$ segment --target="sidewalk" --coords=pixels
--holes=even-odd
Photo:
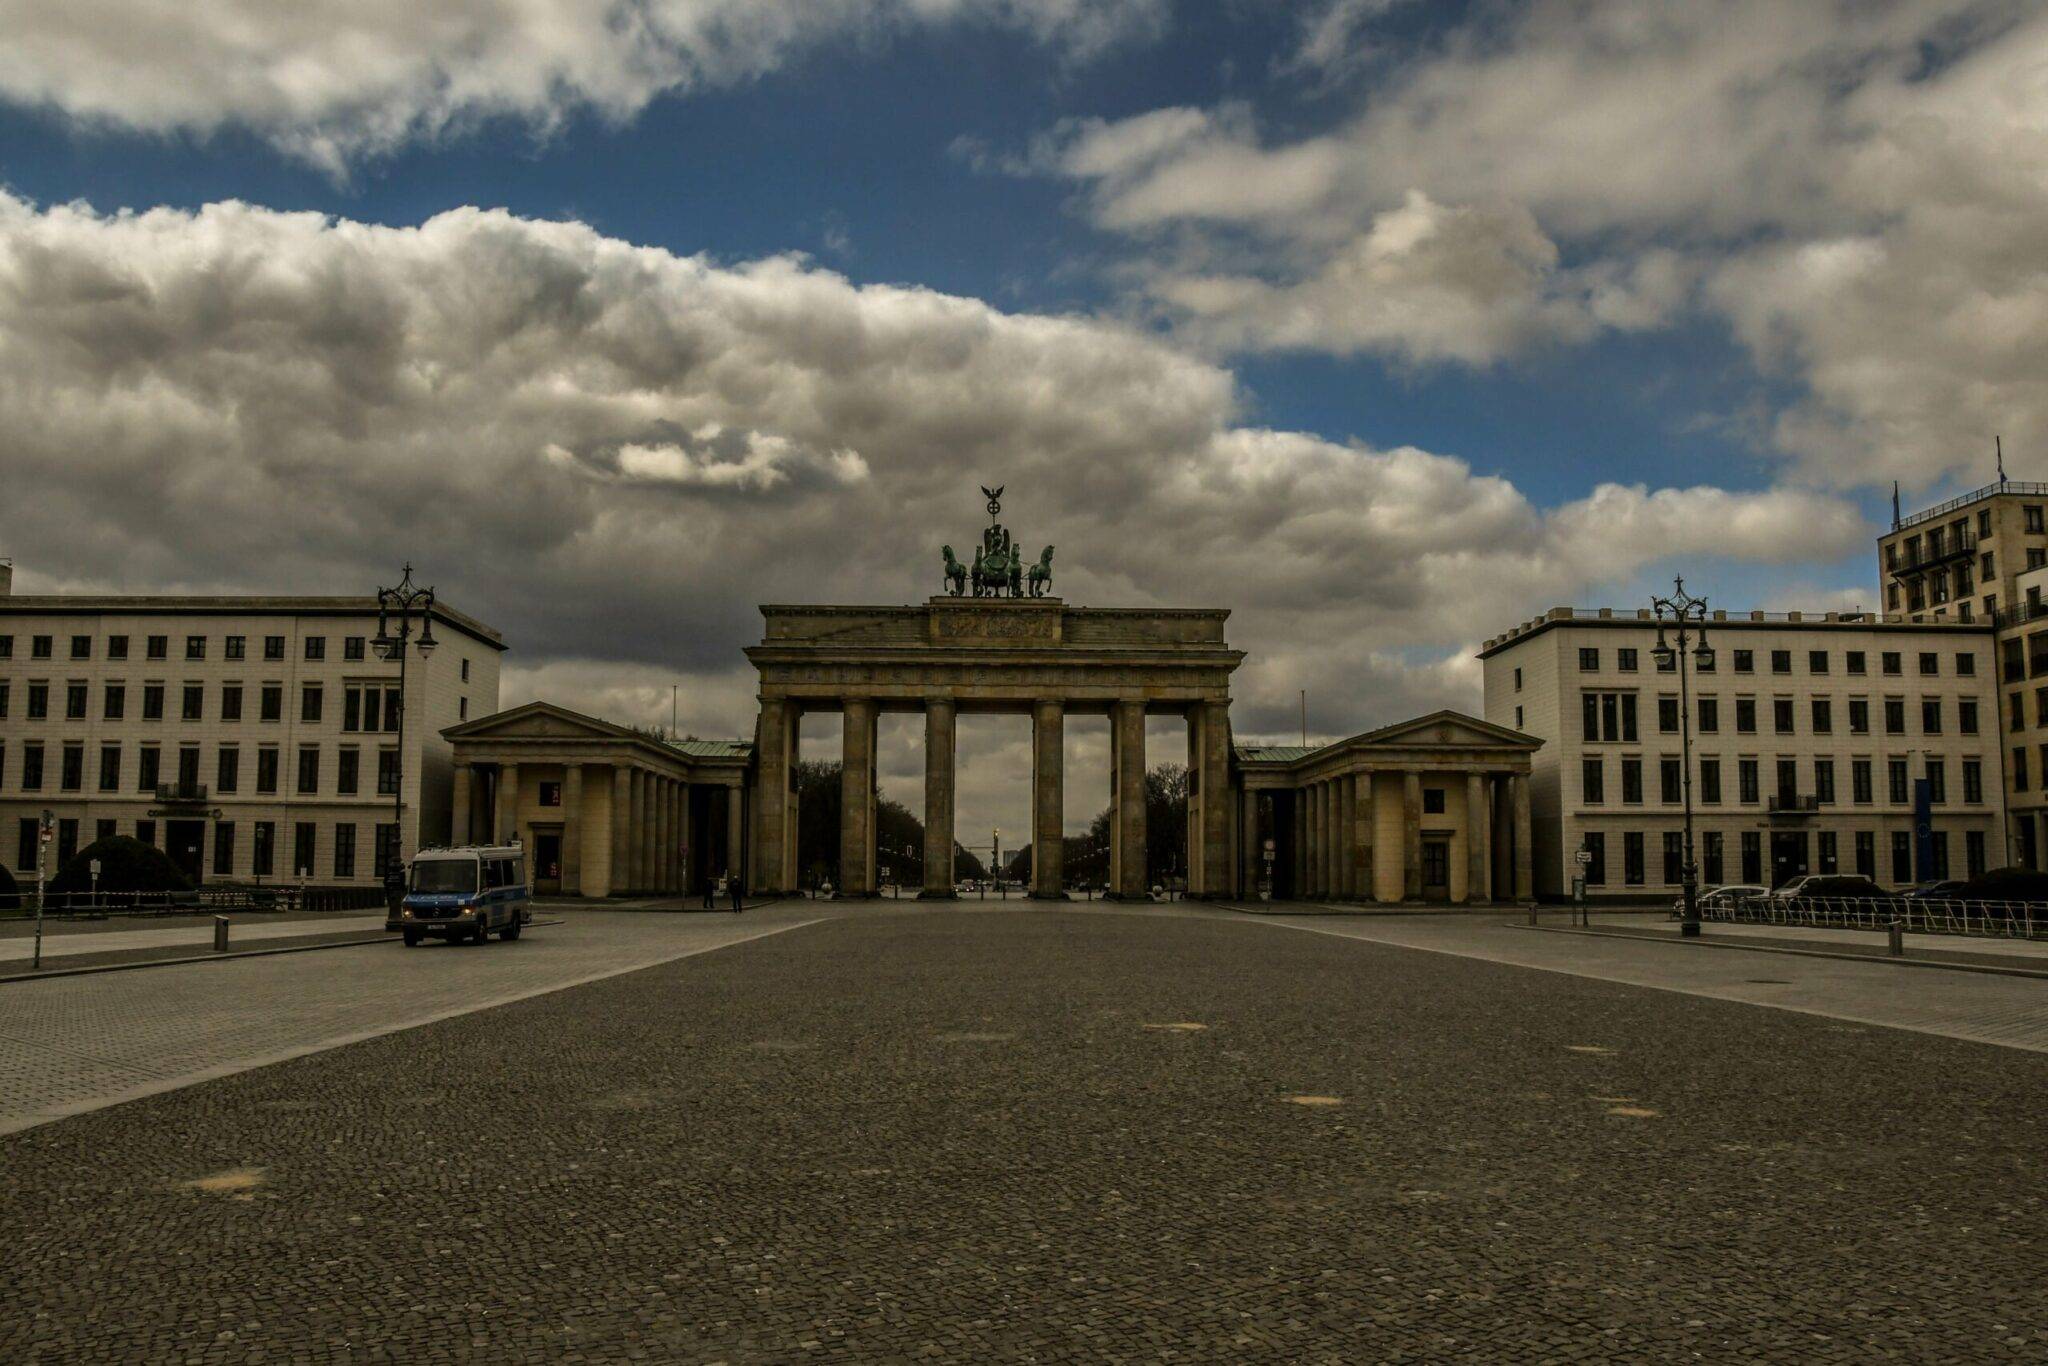
[[[137,950],[181,947],[209,951],[213,943],[212,918],[203,923],[133,930],[106,930],[88,933],[52,932],[47,925],[42,950],[43,961],[74,955],[119,953]],[[385,923],[383,913],[371,915],[328,914],[318,918],[280,922],[270,919],[241,922],[230,916],[230,944],[244,948],[254,941],[282,941],[295,938],[381,931]],[[0,964],[27,963],[34,957],[33,934],[0,939]]]
[[[1702,941],[1767,949],[1844,954],[1889,959],[1888,937],[1884,931],[1798,926],[1748,924],[1707,921],[1702,926]],[[2048,941],[1974,936],[1908,933],[1901,936],[1904,961],[2007,968],[2048,973]],[[1630,916],[1602,917],[1596,913],[1589,928],[1572,926],[1568,918],[1543,920],[1538,928],[1661,941],[1681,940],[1681,924],[1663,917]]]

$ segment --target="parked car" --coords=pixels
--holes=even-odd
[[[1903,899],[1921,901],[1937,900],[1944,901],[1961,899],[1966,885],[1964,881],[1955,879],[1945,879],[1923,883],[1901,893]]]
[[[1698,904],[1702,913],[1749,899],[1767,896],[1770,889],[1758,884],[1730,884],[1701,889],[1698,895]],[[1673,911],[1682,915],[1684,908],[1684,901],[1682,896],[1674,900]]]
[[[1891,900],[1891,894],[1870,879],[1857,875],[1827,874],[1807,874],[1792,879],[1771,892],[1770,897],[1778,900],[1823,898],[1832,899]]]

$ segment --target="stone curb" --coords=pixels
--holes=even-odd
[[[1682,938],[1661,939],[1635,934],[1621,934],[1562,926],[1517,925],[1512,928],[1545,933],[1574,935],[1642,943],[1653,943],[1800,956],[1907,967],[1935,969],[2048,980],[2048,970],[1966,963],[1918,958],[1871,955],[1733,942],[1704,937],[1688,941]]]
[[[176,958],[150,959],[131,962],[52,968],[0,975],[0,985],[160,967],[230,961],[248,958],[356,947],[380,943],[401,943],[396,931],[375,931],[373,937],[320,944],[251,949]],[[566,923],[560,920],[536,921],[526,928]]]

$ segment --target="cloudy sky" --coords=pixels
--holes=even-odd
[[[1246,663],[1233,716],[1241,737],[1292,735],[1305,688],[1310,732],[1334,736],[1441,705],[1477,706],[1476,642],[1552,603],[1635,603],[1676,568],[1728,607],[1875,604],[1873,538],[1897,479],[1913,503],[1989,481],[1994,433],[2016,478],[2048,479],[2048,10],[2020,0],[1523,0],[370,0],[306,6],[263,0],[0,0],[0,541],[22,591],[367,591],[409,556],[450,601],[502,627],[512,642],[504,701],[544,696],[622,720],[665,721],[679,684],[683,728],[714,735],[751,729],[751,683],[740,655],[764,601],[915,601],[939,587],[938,546],[978,535],[981,482],[1008,484],[1005,519],[1028,545],[1057,542],[1059,589],[1073,603],[1227,605]],[[1023,827],[1024,725],[980,720],[963,731],[963,825]],[[1069,740],[1073,822],[1100,806],[1100,733],[1083,723]],[[887,726],[885,789],[921,806],[915,727]],[[816,722],[805,753],[835,754],[836,732]]]

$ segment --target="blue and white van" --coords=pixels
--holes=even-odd
[[[387,921],[387,929],[400,931],[407,947],[416,946],[422,937],[432,936],[483,945],[494,932],[507,941],[516,940],[532,915],[525,849],[519,845],[434,848],[421,850],[411,862],[407,887],[397,918]]]

